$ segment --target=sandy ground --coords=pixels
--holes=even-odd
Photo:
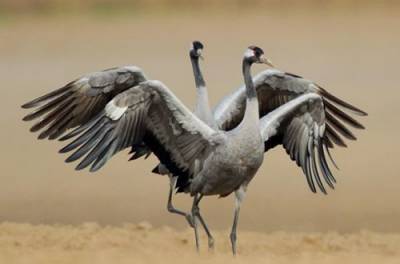
[[[125,224],[121,226],[107,226],[103,227],[95,223],[86,223],[78,226],[60,225],[39,225],[4,223],[0,225],[0,263],[38,263],[42,264],[51,263],[69,264],[76,263],[177,263],[283,263],[353,263],[398,263],[400,256],[400,234],[387,234],[364,231],[355,233],[341,234],[335,232],[321,233],[298,233],[276,232],[269,233],[243,232],[239,233],[238,254],[236,258],[232,258],[227,232],[220,231],[215,234],[216,246],[214,252],[209,252],[206,248],[206,238],[202,237],[203,246],[199,255],[195,252],[192,230],[177,231],[168,227],[153,228],[148,222],[137,224]]]
[[[0,222],[7,222],[0,225],[0,263],[94,263],[155,263],[220,262],[231,261],[227,231],[231,224],[233,203],[231,197],[225,199],[207,198],[201,203],[202,212],[216,235],[217,249],[213,256],[203,249],[200,257],[194,253],[192,231],[187,229],[184,221],[166,211],[167,180],[149,173],[156,163],[156,158],[127,163],[127,153],[118,154],[99,173],[75,172],[72,166],[62,162],[65,157],[56,153],[62,145],[57,142],[37,141],[29,131],[30,124],[20,121],[26,112],[19,108],[22,103],[60,86],[84,73],[120,65],[135,64],[141,66],[150,77],[162,80],[190,107],[194,102],[194,85],[187,55],[189,44],[193,39],[201,39],[206,45],[203,66],[213,105],[225,94],[241,84],[240,63],[244,48],[251,44],[260,45],[278,68],[302,75],[317,82],[330,91],[367,111],[370,115],[362,120],[368,130],[356,131],[359,141],[349,143],[349,149],[335,149],[334,154],[341,169],[335,172],[338,182],[337,188],[327,196],[311,194],[302,173],[280,148],[269,152],[262,167],[251,184],[242,208],[239,229],[239,257],[233,262],[304,263],[398,263],[400,255],[400,175],[397,167],[400,151],[398,114],[400,43],[400,24],[399,9],[290,10],[264,9],[190,13],[177,11],[168,14],[124,13],[120,16],[93,15],[46,17],[19,17],[0,20],[0,71],[1,75],[0,134]],[[179,208],[189,208],[191,203],[188,197],[179,194],[174,201]],[[154,229],[132,225],[122,226],[123,222],[138,223],[142,221],[153,223]],[[102,227],[84,222],[99,222]],[[253,72],[264,69],[258,65]]]

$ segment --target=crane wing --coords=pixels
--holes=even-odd
[[[349,111],[354,114],[362,116],[368,115],[365,112],[334,96],[324,89],[316,84],[299,76],[273,69],[269,69],[257,75],[254,79],[254,83],[257,91],[261,118],[278,107],[301,95],[309,93],[316,93],[322,96],[327,120],[326,129],[324,140],[328,142],[329,147],[333,147],[334,144],[339,146],[346,147],[346,144],[342,137],[352,140],[356,139],[353,133],[347,128],[346,124],[358,129],[362,129],[365,127],[346,112]],[[243,86],[227,96],[218,104],[214,110],[214,116],[219,127],[224,130],[230,130],[237,126],[243,118],[245,110],[245,87]],[[281,143],[281,138],[276,138],[271,147]]]
[[[146,80],[145,76],[141,69],[135,66],[126,66],[124,67],[114,68],[88,74],[77,79],[60,88],[22,105],[22,108],[34,108],[33,112],[25,116],[22,120],[27,121],[38,119],[40,120],[30,128],[32,132],[41,131],[38,137],[40,139],[55,139],[59,137],[69,129],[84,124],[101,111],[110,100],[117,94]]]
[[[67,158],[68,162],[83,158],[76,168],[79,170],[89,166],[91,171],[95,171],[102,167],[111,156],[124,149],[136,144],[145,144],[174,175],[179,175],[177,187],[182,192],[196,171],[201,170],[202,163],[216,144],[214,140],[216,132],[201,121],[189,110],[185,107],[165,85],[157,81],[146,81],[124,92],[119,94],[106,105],[103,111],[85,125],[71,132],[71,136],[78,136],[75,140],[61,150],[63,152],[76,151]],[[71,137],[67,133],[66,138]]]
[[[312,191],[316,192],[315,182],[321,191],[326,194],[325,188],[320,176],[321,174],[327,185],[333,189],[336,181],[328,165],[325,155],[328,147],[327,143],[323,139],[326,134],[327,118],[324,109],[323,99],[320,95],[313,93],[310,93],[300,96],[279,107],[266,115],[260,121],[260,130],[265,143],[279,133],[283,134],[282,144],[288,154],[292,160],[296,161],[297,165],[301,167],[306,177],[309,186]]]

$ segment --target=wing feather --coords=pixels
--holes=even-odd
[[[35,132],[40,130],[49,124],[57,118],[73,100],[74,99],[70,98],[65,101],[59,104],[53,111],[49,113],[40,121],[32,126],[30,130],[31,132]]]
[[[144,73],[138,68],[134,66],[125,66],[92,73],[86,75],[69,83],[63,87],[42,96],[22,105],[22,108],[36,108],[22,119],[25,121],[30,121],[41,118],[39,122],[32,126],[31,131],[34,132],[44,129],[39,136],[39,139],[55,139],[60,137],[69,129],[84,125],[95,116],[100,113],[107,103],[116,95],[146,80]]]
[[[327,119],[324,109],[323,98],[319,95],[315,93],[309,93],[298,97],[286,103],[264,116],[260,122],[260,130],[264,140],[268,141],[281,131],[284,130],[282,143],[287,152],[292,160],[295,160],[297,165],[301,167],[311,191],[316,192],[318,188],[322,193],[327,194],[323,181],[333,190],[335,180],[329,168],[324,155],[324,146],[327,148],[324,138]]]
[[[147,81],[116,96],[95,119],[89,122],[85,129],[77,128],[78,132],[72,130],[69,134],[78,137],[60,151],[67,152],[79,148],[67,158],[67,162],[83,158],[75,169],[79,170],[90,166],[90,171],[95,171],[99,169],[116,153],[129,147],[145,144],[171,172],[179,175],[178,186],[182,192],[194,173],[196,160],[205,160],[205,158],[215,146],[213,136],[216,132],[193,115],[162,83],[155,81]],[[66,137],[71,137],[67,133]]]
[[[356,129],[364,129],[364,126],[343,110],[349,110],[354,114],[362,116],[367,114],[358,108],[336,97],[318,85],[297,75],[276,70],[271,69],[260,73],[253,79],[257,92],[259,101],[260,117],[263,117],[280,106],[299,96],[309,93],[316,93],[322,96],[324,104],[324,109],[327,114],[327,122],[331,125],[329,133],[325,134],[330,148],[335,144],[339,146],[346,146],[346,143],[340,137],[338,133],[351,140],[355,140],[354,134],[345,126],[340,122],[337,118]],[[243,118],[245,109],[245,87],[242,86],[231,94],[225,97],[214,109],[214,116],[219,127],[224,130],[230,130],[237,126]]]
[[[332,115],[328,112],[330,111],[326,111],[325,114],[327,118],[327,122],[333,127],[335,128],[335,131],[337,131],[346,138],[350,140],[356,140],[356,138],[352,132],[344,125]]]
[[[324,105],[326,106],[327,112],[330,112],[345,122],[349,125],[355,128],[360,129],[365,129],[365,127],[360,123],[349,115],[342,111],[327,100],[324,99]]]
[[[44,102],[54,98],[62,95],[68,93],[69,90],[73,89],[73,83],[76,81],[73,81],[64,86],[53,91],[47,94],[37,98],[33,100],[22,105],[21,107],[27,109],[36,107]]]
[[[67,123],[71,121],[71,116],[69,116],[70,111],[72,111],[75,107],[75,105],[65,103],[65,107],[61,106],[60,105],[60,110],[49,122],[51,122],[47,129],[43,131],[39,134],[38,139],[43,139],[49,137],[49,139],[54,139],[54,135],[56,135],[59,129],[60,129]]]
[[[318,86],[319,90],[319,93],[325,98],[351,111],[355,114],[361,116],[367,116],[368,114],[364,111],[346,102],[330,93],[326,90],[320,86]]]
[[[332,141],[337,145],[341,147],[347,147],[347,145],[335,130],[328,124],[326,126],[326,134],[328,139]]]
[[[320,177],[317,166],[315,153],[315,149],[314,145],[313,138],[310,138],[309,141],[309,146],[308,151],[310,154],[310,163],[312,163],[312,170],[314,177],[320,190],[325,194],[327,194],[327,193],[323,184]],[[330,187],[329,180],[326,179],[328,178],[324,176],[325,181],[327,182]]]

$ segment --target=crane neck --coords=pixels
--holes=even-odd
[[[243,59],[242,67],[244,80],[246,89],[246,107],[244,117],[242,122],[248,127],[254,127],[258,128],[259,122],[259,104],[257,99],[257,95],[251,74],[251,68],[252,62],[249,61],[245,59]]]
[[[217,130],[217,126],[211,110],[208,98],[208,93],[204,79],[200,69],[199,62],[199,58],[191,54],[190,55],[195,81],[196,89],[197,94],[195,110],[194,112],[197,117],[208,125],[212,128]]]
[[[199,63],[199,59],[198,57],[191,54],[190,53],[190,57],[192,65],[194,75],[195,79],[196,88],[206,87],[206,84],[203,77],[202,73],[200,69]]]
[[[245,85],[246,89],[246,96],[247,100],[257,100],[257,95],[252,78],[251,73],[251,69],[252,63],[247,60],[248,59],[243,59],[242,65],[242,69],[244,80]]]

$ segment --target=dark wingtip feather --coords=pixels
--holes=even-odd
[[[327,122],[335,128],[336,130],[337,131],[346,138],[350,140],[355,140],[357,139],[355,135],[344,125],[332,115],[327,111],[325,113],[327,118]]]
[[[93,173],[98,171],[100,169],[102,169],[100,168],[104,165],[100,166],[93,167],[95,166],[90,167],[89,172]]]
[[[45,133],[48,131],[43,131],[45,132],[40,133],[37,138],[37,139],[42,140],[47,138],[48,134],[49,133]]]
[[[54,140],[58,138],[60,136],[65,132],[65,129],[60,130],[60,129],[56,131],[51,134],[48,138],[50,140]]]
[[[323,143],[328,147],[330,148],[334,148],[334,145],[327,136],[328,135],[324,135],[323,139]]]
[[[315,187],[310,166],[310,160],[311,159],[307,158],[305,164],[304,173],[305,171],[306,178],[311,191],[314,193],[316,193],[317,192]]]
[[[26,109],[32,108],[37,106],[41,104],[43,102],[47,100],[57,96],[69,90],[73,87],[74,80],[66,85],[51,92],[32,100],[22,105],[21,104],[21,108]]]
[[[40,126],[39,129],[48,124],[51,120],[57,116],[60,111],[64,111],[65,107],[69,104],[73,102],[74,98],[70,96],[74,92],[70,91],[59,96],[52,100],[48,101],[44,104],[39,107],[32,112],[27,115],[22,119],[25,121],[30,121],[40,117],[43,117],[41,121],[37,124],[35,125],[43,124],[43,126]],[[43,116],[47,113],[48,113],[44,118]]]
[[[328,155],[328,156],[332,163],[338,171],[339,170],[340,170],[338,166],[334,160],[329,150],[329,148],[324,148],[326,151]]]
[[[64,160],[66,161],[64,162],[69,163],[73,162],[78,159],[74,157],[76,156],[72,155],[71,155]]]
[[[328,101],[329,100],[324,99],[323,102],[327,109],[329,111],[333,114],[339,118],[343,121],[355,128],[360,129],[365,129],[365,127],[359,122],[343,111],[341,110],[333,104]]]
[[[102,119],[103,117],[101,113],[99,115],[87,123],[74,129],[67,134],[57,140],[61,141],[65,141],[72,138],[81,133],[84,131],[87,132],[95,126],[100,127],[104,124],[104,121]]]
[[[89,165],[83,164],[82,162],[78,164],[75,168],[76,171],[79,171],[84,169]]]
[[[326,131],[327,139],[328,137],[330,141],[331,140],[337,145],[341,147],[347,147],[347,145],[343,140],[336,132],[335,130],[331,128],[327,123],[326,126]]]
[[[115,152],[118,146],[118,141],[117,139],[113,139],[107,148],[104,148],[104,149],[97,157],[89,170],[91,172],[95,172],[104,166],[106,163]]]
[[[84,130],[85,130],[85,127],[83,126],[79,127],[78,127],[62,137],[57,140],[61,141],[65,141],[69,139],[70,139],[78,134]]]
[[[71,105],[55,115],[54,117],[45,117],[49,119],[49,122],[52,122],[50,126],[45,130],[41,132],[38,138],[41,139],[47,138],[50,140],[54,140],[57,136],[61,134],[65,131],[66,127],[71,121],[74,118],[70,116],[68,119],[68,116],[73,109],[74,109],[74,105]],[[45,124],[47,123],[46,121]]]
[[[326,160],[325,155],[323,148],[324,148],[323,143],[318,145],[318,149],[319,163],[320,168],[323,173],[325,180],[332,190],[333,188],[334,190],[334,183],[336,183],[336,180],[331,172]]]
[[[80,137],[76,139],[72,142],[66,146],[59,150],[59,153],[66,153],[76,148],[80,145],[84,143],[87,139],[88,138],[84,138]]]
[[[27,115],[23,117],[22,120],[25,121],[30,121],[34,119],[29,116],[31,115]]]
[[[343,107],[354,112],[356,114],[362,116],[367,116],[368,114],[364,111],[342,100],[330,93],[319,85],[317,85],[320,90],[321,95],[326,98]]]
[[[309,170],[311,175],[310,176],[314,178],[319,188],[322,193],[327,194],[326,190],[321,180],[318,170],[316,162],[315,151],[315,146],[313,140],[313,138],[310,138],[308,144],[308,152],[307,163],[309,164],[308,167],[311,167],[311,170]]]
[[[32,107],[29,103],[26,103],[20,106],[20,107],[24,109],[28,109]]]
[[[83,145],[64,161],[68,163],[77,160],[87,153],[97,142],[99,138],[91,138],[93,139],[88,139],[85,143],[81,144]]]
[[[38,99],[35,99],[22,105],[21,104],[21,108],[25,109],[29,109],[37,106],[44,100],[37,100],[41,98],[36,98]]]
[[[75,169],[79,170],[83,169],[93,164],[92,167],[97,167],[92,163],[94,162],[99,158],[101,158],[103,154],[103,151],[106,151],[108,147],[109,148],[110,148],[115,140],[112,136],[111,130],[109,128],[105,133],[101,138],[101,139],[95,146],[78,165]]]

